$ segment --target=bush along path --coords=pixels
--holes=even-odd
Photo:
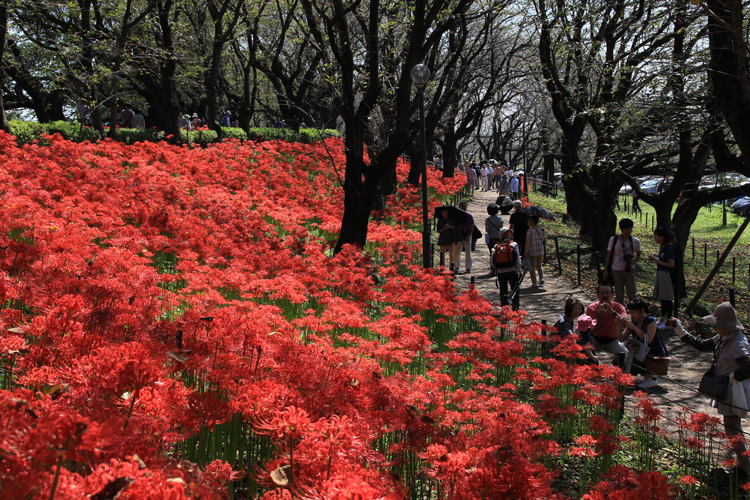
[[[716,410],[711,408],[709,399],[697,392],[698,384],[704,372],[710,368],[712,357],[710,353],[701,353],[682,343],[673,330],[659,330],[672,358],[668,375],[657,377],[660,386],[641,391],[635,384],[625,390],[625,410],[632,419],[643,418],[643,407],[653,406],[653,414],[659,435],[675,443],[685,442],[696,429],[704,436],[700,439],[707,440],[712,428],[717,432],[723,431]],[[578,288],[564,277],[560,277],[555,265],[544,265],[545,285],[531,289],[528,272],[520,288],[520,307],[526,314],[526,322],[547,322],[550,334],[554,333],[552,326],[563,309],[564,300],[570,296],[577,297],[586,305],[597,300],[593,289]],[[459,291],[468,288],[474,278],[474,287],[487,299],[500,309],[500,292],[490,271],[489,250],[483,240],[478,242],[473,256],[472,273],[458,274],[455,278],[456,287]],[[496,191],[477,191],[468,200],[468,210],[473,216],[477,226],[484,234],[484,221],[487,216],[487,206],[498,198]],[[715,440],[713,444],[712,458],[705,463],[706,471],[724,464],[724,460],[731,457],[730,451],[722,440]],[[681,449],[664,442],[664,449],[656,453],[669,463],[678,459],[674,450]],[[599,352],[600,363],[613,363],[612,355]],[[641,397],[644,391],[650,396],[651,404],[644,403]],[[543,220],[539,226],[544,227],[555,223]],[[509,216],[502,216],[507,227]],[[696,441],[687,441],[690,445],[697,446]],[[465,270],[463,256],[461,271]],[[746,425],[744,431],[750,431],[750,426]],[[750,442],[750,435],[745,436]]]

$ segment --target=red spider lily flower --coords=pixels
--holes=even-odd
[[[680,478],[678,482],[681,484],[688,486],[694,486],[700,483],[699,482],[699,481],[693,477],[689,475],[685,475],[681,477]]]

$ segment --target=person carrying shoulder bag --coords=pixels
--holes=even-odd
[[[626,218],[619,221],[621,235],[610,238],[603,276],[604,280],[614,283],[615,301],[622,304],[626,289],[629,302],[636,298],[636,269],[635,264],[639,261],[641,254],[641,241],[632,235],[634,224],[632,220]]]
[[[743,331],[743,325],[738,321],[736,311],[728,301],[716,307],[713,314],[703,318],[707,323],[715,328],[717,334],[709,339],[700,339],[686,332],[678,319],[669,323],[683,342],[703,352],[714,352],[714,363],[701,382],[700,392],[708,394],[709,385],[718,386],[724,376],[729,381],[720,392],[724,393],[723,397],[716,392],[711,404],[724,419],[725,434],[729,438],[742,436],[741,422],[743,417],[747,415],[747,402],[750,398],[750,345]],[[738,467],[746,473],[750,473],[750,459],[744,455],[746,448],[744,442],[735,441],[732,449],[736,452]],[[733,388],[736,384],[740,384],[739,388]]]

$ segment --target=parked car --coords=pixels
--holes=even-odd
[[[746,214],[744,215],[750,214],[750,196],[740,198],[731,205],[731,212],[735,214]]]
[[[627,195],[631,193],[632,191],[632,187],[628,184],[623,184],[618,194],[623,195]]]
[[[648,194],[658,194],[663,188],[663,180],[658,178],[654,178],[656,179],[651,179],[644,182],[639,186],[643,191]]]

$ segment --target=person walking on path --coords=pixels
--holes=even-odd
[[[529,215],[521,211],[523,205],[520,200],[513,201],[514,212],[510,217],[510,222],[509,226],[512,231],[513,229],[514,239],[519,245],[521,255],[525,255],[526,240],[526,236],[528,229],[528,223]]]
[[[670,239],[666,230],[661,227],[657,227],[654,231],[654,241],[660,245],[658,255],[654,256],[652,255],[648,256],[648,261],[657,265],[654,293],[654,297],[661,302],[661,315],[659,323],[660,328],[664,325],[665,320],[671,318],[673,314],[673,302],[675,298],[672,281],[672,272],[675,266],[676,256],[676,252],[674,248],[670,243]]]
[[[530,268],[531,282],[530,288],[536,288],[541,285],[544,285],[544,276],[542,267],[542,263],[544,255],[544,231],[538,227],[539,217],[536,215],[530,215],[528,221],[528,229],[526,235],[526,241],[524,257],[529,258],[531,264]],[[539,275],[539,281],[537,284],[537,272]]]
[[[469,165],[466,169],[466,173],[467,185],[469,185],[471,194],[473,195],[476,188],[476,184],[477,176],[476,171]]]
[[[626,309],[622,304],[612,301],[612,286],[608,283],[600,283],[597,288],[597,301],[589,305],[586,310],[586,314],[597,321],[591,333],[591,342],[595,349],[607,352],[616,356],[623,354],[627,355],[629,352],[626,346],[620,341],[621,329],[619,323],[619,318],[626,315]]]
[[[454,245],[458,238],[456,230],[456,224],[453,218],[449,218],[449,212],[446,208],[441,211],[441,216],[438,220],[437,226],[438,238],[438,246],[439,244],[443,264],[445,264],[445,254],[448,253],[450,264],[450,269],[454,269]]]
[[[640,260],[641,252],[641,243],[639,239],[632,236],[634,222],[630,219],[626,218],[619,221],[619,227],[622,233],[618,236],[614,236],[609,240],[608,249],[603,276],[604,280],[613,282],[615,290],[615,301],[619,303],[623,302],[626,288],[629,301],[636,298],[636,263]],[[610,264],[611,266],[611,278],[610,275]]]
[[[493,189],[494,183],[495,183],[494,176],[494,172],[495,162],[494,160],[490,160],[490,162],[487,167],[487,189],[489,190]]]
[[[495,184],[491,187],[494,188],[498,188],[503,172],[503,170],[500,164],[496,163],[495,162],[494,169],[494,178]]]
[[[474,220],[472,215],[467,210],[467,201],[460,201],[459,208],[467,213],[466,221],[461,223],[456,223],[456,231],[460,238],[454,245],[454,256],[452,260],[455,264],[455,271],[458,272],[461,264],[461,256],[464,251],[466,253],[465,268],[467,273],[471,273],[472,263],[472,236],[474,228]]]
[[[745,454],[746,446],[743,440],[737,439],[743,435],[741,424],[748,411],[741,409],[745,406],[734,398],[735,391],[734,384],[741,384],[740,395],[744,392],[745,402],[750,401],[750,347],[742,324],[738,321],[736,311],[728,301],[716,307],[713,314],[702,318],[716,330],[716,335],[708,339],[700,339],[686,332],[679,321],[672,327],[678,335],[681,341],[703,352],[714,352],[713,376],[728,377],[731,384],[724,399],[712,401],[711,405],[723,416],[725,432],[737,456],[738,467],[746,474],[750,473],[750,461]]]
[[[511,197],[515,200],[519,199],[518,198],[519,184],[518,175],[516,174],[512,174],[510,179],[510,183]]]
[[[488,246],[490,253],[491,253],[496,244],[500,241],[501,231],[504,225],[504,220],[498,216],[499,208],[494,202],[487,206],[487,212],[490,216],[485,219],[485,232]]]
[[[510,183],[507,179],[507,174],[503,174],[499,183],[498,190],[498,194],[509,197],[511,192],[511,188]]]
[[[509,228],[503,227],[500,230],[500,238],[498,248],[494,252],[503,252],[502,247],[509,245],[510,249],[509,254],[503,263],[498,263],[497,258],[493,261],[495,277],[497,277],[501,298],[501,306],[509,305],[509,289],[512,293],[518,283],[522,269],[522,265],[517,243],[510,240],[512,233]],[[512,310],[517,311],[520,306],[520,294],[517,290],[512,299]]]

